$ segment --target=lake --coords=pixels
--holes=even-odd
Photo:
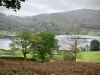
[[[59,40],[58,45],[61,47],[59,48],[60,50],[69,49],[69,45],[67,43],[67,45],[61,41],[63,40],[67,37],[71,37],[68,35],[56,35],[56,37],[55,38]],[[0,49],[10,50],[8,49],[10,49],[9,44],[11,41],[9,38],[0,38]],[[96,36],[86,35],[81,35],[81,38],[85,38],[87,42],[85,42],[82,44],[79,45],[81,46],[85,46],[86,44],[90,45],[90,41],[94,39],[99,40],[100,42],[100,36]]]
[[[73,36],[67,35],[56,35],[56,38],[59,40],[58,45],[61,47],[58,49],[63,50],[70,50],[71,49],[70,45],[69,45],[72,40],[69,41],[67,40]],[[96,36],[86,35],[80,35],[79,38],[80,36],[79,43],[81,43],[77,46],[85,48],[88,46],[88,49],[86,50],[89,50],[90,42],[94,39],[98,40],[100,43],[100,36]]]
[[[0,38],[0,49],[10,50],[8,49],[10,49],[9,44],[11,41],[9,38]]]

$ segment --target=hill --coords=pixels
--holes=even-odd
[[[58,34],[68,34],[68,32],[71,26],[77,26],[77,25],[82,27],[84,29],[92,30],[90,29],[99,30],[100,28],[100,10],[84,9],[80,9],[78,10],[74,10],[66,12],[55,13],[49,14],[40,14],[35,16],[27,17],[14,16],[12,15],[8,16],[4,15],[6,14],[0,13],[0,30],[5,30],[13,32],[16,32],[22,30],[31,30],[34,34],[34,32],[43,31],[47,32],[48,31]]]

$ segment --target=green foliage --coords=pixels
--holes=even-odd
[[[55,35],[51,33],[47,33],[41,32],[42,33],[38,33],[34,35],[33,34],[32,43],[33,41],[32,45],[36,45],[34,46],[33,47],[38,55],[38,59],[40,59],[43,63],[45,60],[47,56],[48,58],[48,55],[53,55],[53,50],[58,49],[57,40],[56,38],[55,40]],[[37,37],[37,38],[36,39],[36,37]]]
[[[71,54],[67,53],[63,55],[64,62],[65,61],[76,61],[76,58]]]
[[[55,35],[51,33],[47,32],[49,33],[40,32],[42,33],[37,33],[33,35],[28,31],[22,31],[24,32],[20,32],[17,36],[19,37],[17,38],[12,39],[12,43],[10,43],[10,46],[13,51],[17,50],[21,50],[24,56],[25,61],[26,59],[26,54],[28,54],[32,49],[33,54],[33,58],[37,60],[41,60],[42,62],[49,61],[49,60],[48,56],[51,55],[52,56],[54,51],[52,50],[58,49],[57,41],[59,40],[55,39]]]
[[[17,36],[19,38],[15,38],[11,39],[12,41],[12,43],[10,43],[10,46],[12,50],[22,50],[23,56],[24,54],[24,58],[26,61],[26,54],[28,54],[31,50],[31,42],[30,41],[31,37],[31,33],[28,31],[23,31],[17,34]]]
[[[14,9],[15,9],[15,12],[17,8],[19,10],[21,7],[21,2],[25,2],[25,0],[0,0],[0,6],[4,6],[9,9],[9,8]]]
[[[50,62],[50,58],[48,57],[46,57],[44,61],[45,62]]]
[[[90,43],[90,50],[93,51],[99,51],[100,44],[98,40],[92,40]]]

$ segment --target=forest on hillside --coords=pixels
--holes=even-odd
[[[100,27],[100,12],[99,10],[85,9],[79,9],[81,10],[76,10],[65,12],[58,13],[46,14],[42,14],[34,16],[28,17],[13,16],[13,15],[8,16],[4,15],[6,14],[0,13],[0,30],[2,31],[6,30],[4,31],[11,32],[15,32],[25,30],[29,30],[33,33],[38,32],[51,32],[57,34],[69,34],[69,31],[72,26],[80,26],[82,29],[84,33],[85,34],[90,31],[92,30],[93,31],[99,31]]]

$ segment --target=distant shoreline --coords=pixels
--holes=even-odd
[[[0,38],[6,38],[17,37],[15,35],[11,36],[13,35],[0,35]]]

